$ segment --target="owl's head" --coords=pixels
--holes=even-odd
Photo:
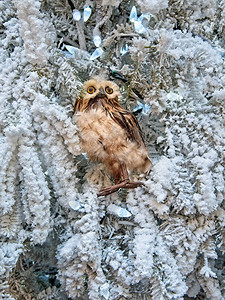
[[[95,98],[97,99],[98,98],[117,99],[120,94],[119,88],[118,85],[111,81],[108,81],[100,77],[96,77],[92,79],[91,79],[84,84],[84,92],[83,99],[86,100]]]

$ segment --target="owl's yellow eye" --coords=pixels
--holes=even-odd
[[[111,94],[113,93],[113,89],[107,86],[105,89],[106,93]]]
[[[91,86],[87,88],[87,92],[90,94],[92,94],[97,90],[92,86]]]

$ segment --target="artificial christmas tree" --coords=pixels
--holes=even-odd
[[[1,68],[0,78],[2,86],[0,98],[1,155],[0,248],[0,291],[2,299],[189,299],[223,299],[225,295],[223,278],[224,272],[224,133],[223,119],[225,90],[224,57],[224,22],[225,4],[224,0],[195,2],[191,0],[183,1],[114,1],[2,0],[0,4],[1,36],[0,46]],[[80,149],[79,138],[72,106],[82,90],[83,82],[99,73],[116,82],[121,90],[121,103],[136,114],[145,137],[153,164],[151,173],[141,178],[145,185],[129,192],[120,191],[101,199],[97,197],[98,188],[109,184],[109,179],[102,165],[93,165]]]

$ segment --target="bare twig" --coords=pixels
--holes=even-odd
[[[79,44],[81,50],[87,50],[86,45],[86,41],[83,28],[81,19],[80,21],[78,21],[76,22],[76,26],[78,34]]]
[[[93,30],[93,36],[96,35],[101,35],[100,33],[100,29],[110,18],[112,14],[112,8],[110,5],[107,11],[106,16],[100,1],[95,1],[97,2],[96,5],[96,25]]]

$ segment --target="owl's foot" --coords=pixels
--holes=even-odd
[[[101,189],[97,195],[98,197],[103,196],[105,196],[113,193],[117,191],[122,188],[125,188],[130,189],[138,187],[144,185],[142,182],[135,182],[125,181],[118,184],[106,187]]]

